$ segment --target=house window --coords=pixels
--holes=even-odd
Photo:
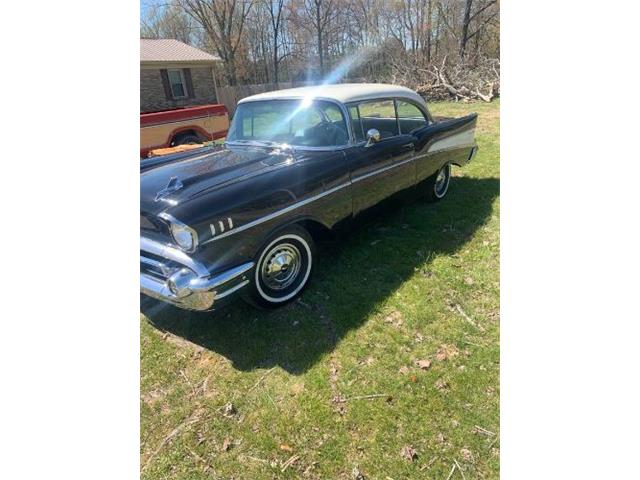
[[[169,70],[167,72],[172,95],[174,99],[183,98],[187,98],[187,93],[186,84],[183,71],[179,69]]]

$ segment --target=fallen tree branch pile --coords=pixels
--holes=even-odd
[[[479,100],[486,102],[490,102],[495,98],[499,97],[500,89],[500,64],[498,59],[485,59],[478,61],[475,65],[455,64],[447,64],[446,56],[440,65],[432,64],[424,68],[408,65],[404,62],[392,65],[392,83],[407,85],[429,101],[443,101],[452,100],[465,102]]]

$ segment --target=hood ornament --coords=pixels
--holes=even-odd
[[[175,176],[170,178],[170,179],[166,187],[163,189],[157,192],[155,199],[156,203],[171,194],[183,188],[182,182]]]

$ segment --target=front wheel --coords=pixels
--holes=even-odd
[[[307,285],[312,271],[314,256],[314,246],[313,241],[307,231],[297,226],[293,226],[279,232],[270,238],[260,250],[257,256],[255,271],[250,293],[250,298],[254,304],[267,308],[274,308],[284,305],[299,296]]]
[[[451,163],[446,163],[433,175],[426,181],[426,195],[428,200],[432,202],[438,201],[445,197],[448,191],[451,175]]]

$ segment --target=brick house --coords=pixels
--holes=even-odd
[[[217,88],[214,70],[214,66],[219,58],[174,39],[140,39],[140,112],[147,112],[214,103],[217,103]]]

